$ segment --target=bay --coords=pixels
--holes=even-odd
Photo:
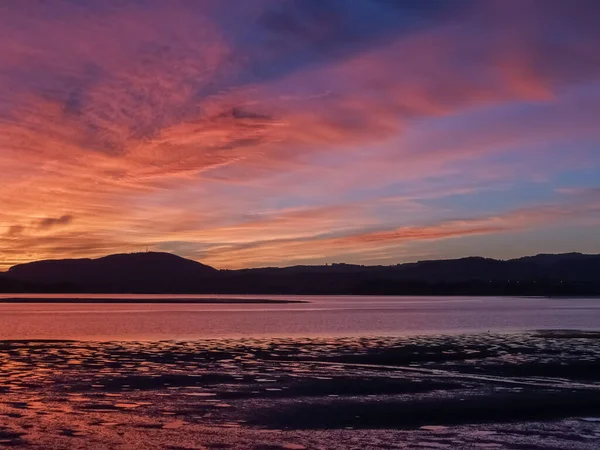
[[[600,329],[600,299],[568,298],[469,297],[288,296],[162,295],[122,295],[42,294],[39,298],[53,298],[58,303],[0,303],[0,340],[26,339],[97,340],[102,341],[125,340],[189,340],[207,338],[281,337],[394,336],[481,332],[522,331],[545,329]],[[183,304],[176,301],[184,298],[206,299],[217,298],[223,300],[230,298],[243,299],[300,300],[308,303],[272,304]],[[61,299],[67,301],[82,298],[106,298],[121,300],[125,303],[59,303]],[[160,299],[174,303],[126,303],[133,299]],[[36,297],[32,295],[3,294],[0,298]]]

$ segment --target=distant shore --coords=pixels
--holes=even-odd
[[[579,297],[600,296],[600,256],[574,253],[557,255],[545,254],[509,260],[497,260],[479,257],[471,257],[449,260],[432,260],[386,266],[369,266],[346,264],[311,266],[273,267],[227,270],[221,270],[168,253],[149,252],[111,255],[95,259],[70,259],[37,261],[13,266],[6,272],[0,272],[0,292],[7,296],[38,294],[43,295],[70,293],[76,295],[94,292],[102,295],[110,293],[151,293],[178,294],[193,297],[197,294],[222,296],[321,295],[489,296],[522,296]]]
[[[30,297],[12,297],[8,298],[0,298],[0,303],[46,303],[51,304],[55,303],[88,304],[100,304],[104,303],[109,304],[184,304],[287,304],[310,303],[309,301],[277,299],[253,299],[231,298],[178,298],[174,297],[170,298],[87,298],[84,297],[76,298],[44,297],[42,298]]]

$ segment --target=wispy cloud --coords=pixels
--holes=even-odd
[[[357,228],[338,236],[317,235],[307,236],[301,239],[267,239],[241,245],[232,243],[220,246],[206,253],[206,260],[221,265],[227,265],[229,261],[235,261],[234,264],[263,265],[283,264],[287,261],[291,264],[314,260],[322,263],[349,260],[356,262],[363,260],[372,263],[380,260],[388,263],[396,259],[409,260],[418,259],[419,253],[415,253],[414,246],[422,241],[441,241],[472,236],[499,235],[511,235],[525,231],[551,226],[557,227],[591,225],[600,226],[600,202],[598,198],[592,199],[585,198],[574,202],[570,201],[534,206],[507,211],[499,214],[441,221],[436,223],[398,227],[389,229],[367,231]]]

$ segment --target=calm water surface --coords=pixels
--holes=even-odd
[[[311,303],[299,304],[85,304],[60,303],[0,304],[0,339],[144,340],[259,337],[328,336],[380,336],[488,331],[514,331],[540,329],[600,329],[600,299],[556,299],[499,297],[394,297],[352,296],[195,296],[185,295],[184,298],[252,298],[305,300]],[[104,298],[166,298],[177,299],[177,296],[98,295]],[[84,297],[79,294],[52,296],[58,298]]]

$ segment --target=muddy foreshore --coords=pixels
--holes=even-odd
[[[0,341],[0,445],[33,449],[182,449],[225,448],[241,449],[490,448],[532,449],[537,448],[597,448],[600,444],[600,332],[549,331],[528,333],[388,338],[278,339],[136,342]]]

